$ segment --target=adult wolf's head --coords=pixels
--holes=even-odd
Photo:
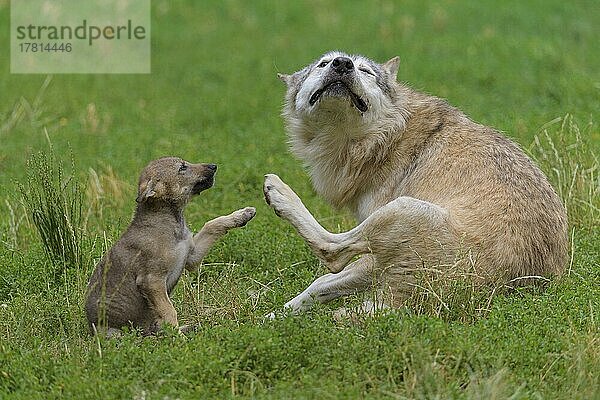
[[[396,82],[399,60],[398,56],[382,64],[361,56],[334,51],[325,54],[310,65],[291,75],[278,75],[287,85],[286,99],[283,112],[292,153],[304,162],[308,169],[315,189],[333,204],[339,206],[353,201],[359,192],[365,189],[374,182],[374,177],[362,172],[366,164],[382,163],[394,149],[393,143],[401,137],[408,117],[407,102],[407,88]]]
[[[399,64],[399,58],[395,57],[383,64],[379,64],[363,56],[351,55],[337,51],[327,53],[305,68],[291,75],[278,74],[287,85],[286,103],[283,114],[291,131],[310,125],[314,131],[314,123],[318,123],[324,130],[330,130],[326,125],[332,125],[336,127],[349,126],[369,126],[386,117],[393,111],[397,95],[396,84],[396,76]]]

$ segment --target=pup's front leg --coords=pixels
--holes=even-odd
[[[158,275],[149,274],[147,275],[138,277],[136,283],[141,293],[147,301],[149,306],[157,317],[155,322],[158,328],[160,328],[166,323],[178,329],[177,313],[168,295],[167,291],[165,278]]]
[[[194,247],[188,258],[186,268],[191,271],[202,259],[217,240],[224,235],[231,229],[244,226],[255,216],[256,212],[255,208],[251,207],[247,207],[236,211],[228,215],[218,217],[205,223],[204,227],[193,237]]]

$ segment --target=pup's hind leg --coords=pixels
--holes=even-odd
[[[98,335],[103,336],[107,338],[120,338],[124,332],[120,329],[119,329],[111,327],[97,327],[95,323],[94,325],[92,322],[91,326],[91,329],[94,335]]]
[[[318,278],[301,293],[284,305],[284,308],[290,310],[294,313],[299,313],[310,309],[314,303],[325,303],[342,296],[361,292],[376,284],[376,280],[373,276],[374,258],[370,255],[365,255],[360,258],[349,265],[342,271],[336,274],[331,273],[322,276]],[[269,315],[274,318],[274,313]]]
[[[381,207],[355,228],[347,232],[336,234],[327,231],[317,222],[294,192],[275,175],[267,175],[264,186],[265,198],[278,215],[291,223],[311,248],[317,257],[321,259],[332,272],[336,273],[342,270],[354,256],[371,252],[375,257],[378,270],[394,266],[401,267],[417,268],[428,262],[445,262],[454,255],[454,248],[457,241],[447,212],[443,208],[428,202],[409,197],[400,197]]]
[[[193,269],[204,257],[216,241],[224,235],[231,229],[241,227],[254,217],[256,212],[255,208],[251,207],[246,208],[235,211],[228,215],[218,217],[205,223],[204,227],[193,237],[194,247],[187,260],[186,268],[189,270]]]

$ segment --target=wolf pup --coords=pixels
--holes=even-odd
[[[444,100],[418,92],[396,81],[399,57],[380,64],[364,57],[335,51],[326,54],[299,72],[278,76],[288,85],[283,114],[292,151],[307,167],[316,192],[336,207],[348,207],[360,224],[350,231],[336,234],[328,232],[313,217],[296,194],[276,175],[266,175],[264,186],[265,198],[279,216],[291,223],[315,254],[332,272],[317,279],[304,291],[284,306],[296,312],[306,310],[315,302],[324,302],[373,287],[382,291],[384,306],[395,305],[416,286],[414,272],[430,267],[444,269],[465,261],[470,268],[468,272],[479,282],[503,282],[509,285],[535,281],[564,272],[567,256],[567,219],[564,206],[544,175],[519,147],[496,130],[474,122]],[[378,304],[366,301],[362,309],[369,311]]]
[[[150,162],[140,175],[136,211],[131,223],[123,235],[101,259],[91,277],[87,291],[86,312],[92,333],[101,332],[111,336],[119,333],[121,328],[127,326],[141,329],[144,334],[156,333],[165,323],[178,328],[177,313],[169,297],[172,290],[177,283],[184,267],[189,270],[199,263],[216,240],[233,228],[242,227],[255,216],[255,208],[248,207],[207,222],[197,234],[192,235],[184,220],[184,207],[193,196],[212,186],[217,168],[216,164],[192,164],[177,157],[166,157]]]

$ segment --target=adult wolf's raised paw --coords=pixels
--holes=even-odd
[[[274,210],[277,215],[281,217],[286,217],[299,208],[302,207],[302,203],[300,199],[292,189],[286,184],[275,174],[266,174],[263,189],[265,200]]]

